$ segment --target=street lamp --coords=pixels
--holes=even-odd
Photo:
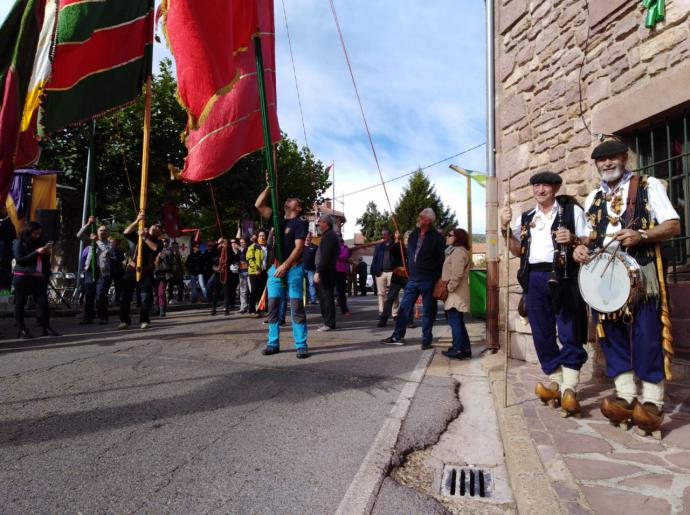
[[[461,168],[456,165],[450,164],[449,168],[465,177],[467,181],[467,231],[469,236],[470,252],[471,254],[472,240],[472,218],[471,195],[471,179],[474,179],[480,186],[485,187],[486,183],[486,175],[479,172]]]

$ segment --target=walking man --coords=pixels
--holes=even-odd
[[[316,257],[316,272],[314,277],[314,281],[318,289],[320,308],[323,320],[323,326],[316,330],[322,332],[336,329],[335,312],[334,291],[336,283],[336,266],[340,250],[338,235],[333,230],[334,218],[330,215],[322,215],[318,222],[320,231],[320,242]]]
[[[316,302],[316,288],[314,282],[314,277],[316,270],[315,260],[318,247],[312,243],[312,236],[310,232],[306,237],[303,255],[303,265],[305,273],[305,277],[307,282],[307,297],[308,303],[313,304]]]
[[[376,245],[371,266],[371,272],[375,278],[378,300],[378,313],[380,318],[383,312],[384,303],[387,296],[393,274],[394,264],[391,257],[391,250],[395,244],[391,233],[388,228],[383,228],[381,232],[382,238],[382,242]],[[393,305],[393,315],[394,319],[397,317],[399,305],[397,299]]]
[[[395,329],[392,335],[381,342],[390,345],[404,345],[404,337],[406,332],[409,314],[417,298],[421,294],[423,303],[422,330],[422,341],[421,346],[423,350],[431,348],[433,339],[432,330],[437,308],[437,302],[432,295],[435,282],[440,278],[445,255],[445,249],[444,238],[433,226],[436,219],[436,215],[432,208],[425,208],[419,214],[417,220],[417,228],[411,233],[407,248],[407,261],[410,276],[405,288],[402,301],[398,313]]]
[[[147,329],[150,325],[150,315],[153,299],[154,268],[156,258],[162,247],[159,237],[161,232],[160,224],[153,224],[147,229],[141,230],[138,234],[134,232],[140,221],[145,218],[141,212],[137,217],[123,232],[125,236],[133,245],[131,254],[122,281],[122,291],[120,305],[120,324],[117,329],[126,329],[131,325],[130,308],[133,295],[138,285],[141,293],[140,324],[141,329]],[[142,240],[142,267],[140,280],[136,281],[137,246],[140,233]]]

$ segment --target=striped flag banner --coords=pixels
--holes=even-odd
[[[13,172],[15,168],[20,127],[28,90],[30,85],[37,47],[45,13],[46,0],[17,0],[0,27],[0,204],[4,205],[11,183]]]
[[[46,0],[43,22],[34,59],[33,68],[26,96],[20,128],[20,132],[17,145],[17,153],[15,163],[15,168],[26,168],[35,164],[41,156],[37,136],[37,120],[39,111],[41,96],[51,71],[51,51],[56,28],[57,10],[57,0]]]
[[[151,72],[153,25],[153,0],[60,0],[55,49],[51,77],[45,87],[45,95],[39,119],[39,131],[49,134],[66,126],[76,124],[106,113],[134,101],[140,94],[146,78]]]

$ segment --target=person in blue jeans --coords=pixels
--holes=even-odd
[[[431,348],[433,337],[432,332],[433,324],[437,310],[437,304],[432,295],[435,282],[440,277],[445,255],[445,244],[443,236],[432,226],[437,218],[432,208],[425,208],[419,214],[417,220],[417,227],[410,236],[407,247],[407,261],[410,276],[405,288],[396,323],[395,329],[392,335],[381,342],[390,345],[404,345],[404,339],[411,310],[418,297],[422,296],[423,309],[422,324],[422,350]]]
[[[442,279],[446,285],[448,295],[444,302],[444,307],[452,333],[452,345],[450,349],[441,353],[445,356],[454,359],[471,359],[471,349],[469,337],[464,321],[464,313],[469,311],[470,305],[469,280],[469,272],[471,264],[471,259],[469,251],[469,236],[466,230],[460,229],[453,229],[448,235],[447,240],[450,245],[445,258],[442,273]]]
[[[317,296],[316,287],[314,280],[314,276],[316,272],[316,267],[315,260],[318,247],[312,243],[312,236],[309,232],[305,241],[305,245],[302,258],[305,277],[307,284],[307,302],[315,305]]]
[[[284,261],[278,264],[275,258],[268,272],[267,291],[268,323],[268,335],[266,347],[262,350],[262,354],[268,356],[280,352],[280,306],[286,290],[290,305],[292,329],[297,358],[302,359],[309,357],[307,341],[308,334],[305,309],[303,299],[303,286],[304,270],[302,264],[302,255],[308,231],[308,223],[300,218],[303,210],[302,202],[295,198],[288,198],[284,204],[284,217],[280,224],[280,236]],[[255,205],[264,219],[270,219],[273,210],[269,206],[270,189],[268,186],[259,196]]]

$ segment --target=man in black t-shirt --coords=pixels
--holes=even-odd
[[[135,220],[122,232],[132,245],[131,252],[126,260],[124,275],[122,279],[122,289],[120,303],[120,324],[117,329],[126,329],[131,325],[130,308],[133,293],[139,285],[142,303],[140,311],[140,327],[145,330],[150,324],[150,314],[153,298],[153,288],[155,260],[162,247],[159,237],[161,233],[161,228],[159,224],[153,224],[149,228],[134,232],[140,221],[144,219],[144,214],[140,213]],[[139,235],[142,235],[142,268],[140,280],[136,282],[136,269]]]
[[[303,211],[302,202],[295,198],[288,198],[284,205],[284,217],[280,224],[280,234],[276,236],[281,238],[283,258],[283,262],[278,264],[276,259],[268,271],[267,292],[268,322],[268,344],[261,354],[270,355],[279,352],[280,312],[280,303],[285,293],[286,286],[290,304],[292,328],[298,358],[302,359],[308,357],[307,344],[307,329],[306,316],[303,299],[303,283],[304,273],[302,263],[302,254],[308,232],[308,223],[300,218]],[[270,190],[268,186],[259,196],[255,205],[264,218],[270,219],[273,211],[269,205]]]
[[[316,302],[316,289],[314,281],[314,277],[316,270],[316,266],[315,262],[318,246],[312,243],[312,234],[309,232],[305,240],[305,245],[303,253],[303,265],[305,277],[307,284],[307,301],[312,304]]]

